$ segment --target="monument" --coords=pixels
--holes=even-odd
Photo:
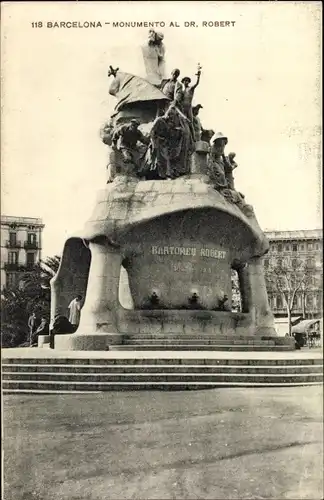
[[[55,330],[54,348],[77,350],[104,350],[123,344],[124,337],[133,333],[169,333],[177,332],[232,336],[252,336],[257,339],[272,339],[277,344],[292,344],[290,339],[278,338],[268,300],[261,257],[268,251],[268,242],[259,226],[252,207],[246,203],[245,198],[234,186],[235,153],[225,154],[228,139],[224,134],[206,130],[197,121],[197,108],[193,102],[193,92],[200,80],[202,69],[198,64],[197,83],[189,88],[190,78],[186,77],[179,83],[180,70],[174,70],[170,80],[165,79],[165,51],[163,35],[150,31],[149,42],[141,48],[147,75],[146,79],[109,67],[108,76],[113,78],[108,92],[118,100],[113,113],[101,130],[101,137],[108,150],[107,183],[98,193],[96,206],[83,231],[67,239],[63,251],[60,267],[52,283],[51,323],[66,316],[69,304],[79,294],[82,298],[81,318],[77,330]],[[127,273],[133,309],[125,309],[119,302],[121,268]],[[232,312],[231,270],[238,272],[242,309],[240,313]]]

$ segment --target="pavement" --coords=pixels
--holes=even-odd
[[[191,392],[164,392],[146,391],[86,394],[3,396],[3,443],[4,500],[71,500],[232,499],[319,500],[323,498],[323,442],[322,387],[306,387],[251,389],[216,389]],[[234,353],[235,357],[244,353]]]

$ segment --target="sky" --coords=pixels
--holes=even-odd
[[[45,224],[43,256],[62,252],[65,239],[81,229],[93,211],[97,191],[105,187],[107,148],[100,140],[99,129],[110,115],[117,101],[108,92],[110,81],[107,76],[108,65],[139,76],[146,77],[140,47],[147,39],[148,28],[112,28],[113,21],[149,21],[164,22],[166,26],[155,29],[164,33],[167,75],[175,67],[181,68],[181,76],[195,77],[198,62],[202,67],[201,82],[195,93],[195,102],[203,105],[200,115],[203,127],[223,132],[228,138],[227,152],[235,151],[239,167],[235,172],[236,187],[254,207],[260,225],[265,231],[321,228],[321,173],[322,163],[320,153],[321,127],[320,69],[321,65],[321,2],[154,2],[6,2],[1,3],[2,23],[2,187],[1,214],[42,218]],[[47,28],[47,21],[101,21],[103,28]],[[229,27],[202,27],[203,22],[235,21]],[[198,27],[184,27],[184,21],[194,21]],[[33,22],[43,22],[42,28],[31,27]],[[179,23],[180,27],[169,27],[170,21]]]

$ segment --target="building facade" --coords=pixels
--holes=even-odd
[[[7,216],[1,216],[1,289],[14,287],[18,285],[21,274],[27,270],[31,269],[41,260],[42,242],[42,233],[44,226],[42,219],[38,218]]]
[[[265,232],[270,244],[270,249],[268,253],[264,258],[264,264],[266,275],[268,270],[276,266],[283,265],[283,261],[289,270],[289,265],[294,266],[294,262],[302,263],[307,274],[306,285],[301,286],[296,293],[292,314],[295,316],[301,316],[307,319],[319,318],[323,315],[322,300],[322,230],[300,230],[298,231],[267,231]],[[287,316],[287,310],[285,305],[284,296],[268,284],[268,292],[270,304],[276,318]]]

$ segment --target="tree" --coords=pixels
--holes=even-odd
[[[58,270],[60,263],[61,258],[57,255],[53,257],[49,257],[35,265],[32,270],[26,272],[21,276],[20,283],[20,288],[27,290],[50,290],[50,280],[54,277]]]
[[[26,341],[28,337],[27,321],[32,307],[26,294],[18,288],[15,289],[3,290],[1,297],[1,343],[3,347],[14,347]]]
[[[274,263],[269,262],[268,266],[265,269],[265,274],[267,283],[267,287],[270,294],[276,293],[282,297],[287,312],[288,322],[288,332],[291,336],[291,316],[296,303],[297,295],[305,293],[309,289],[311,282],[311,274],[306,261],[295,258],[284,257],[286,258],[278,260]]]
[[[25,271],[20,278],[19,285],[12,289],[4,289],[1,296],[1,324],[2,346],[7,347],[12,347],[20,345],[28,340],[28,318],[33,311],[39,319],[43,317],[49,322],[50,316],[50,281],[55,275],[58,269],[60,262],[60,256],[55,256],[46,259],[37,264],[30,270]]]

